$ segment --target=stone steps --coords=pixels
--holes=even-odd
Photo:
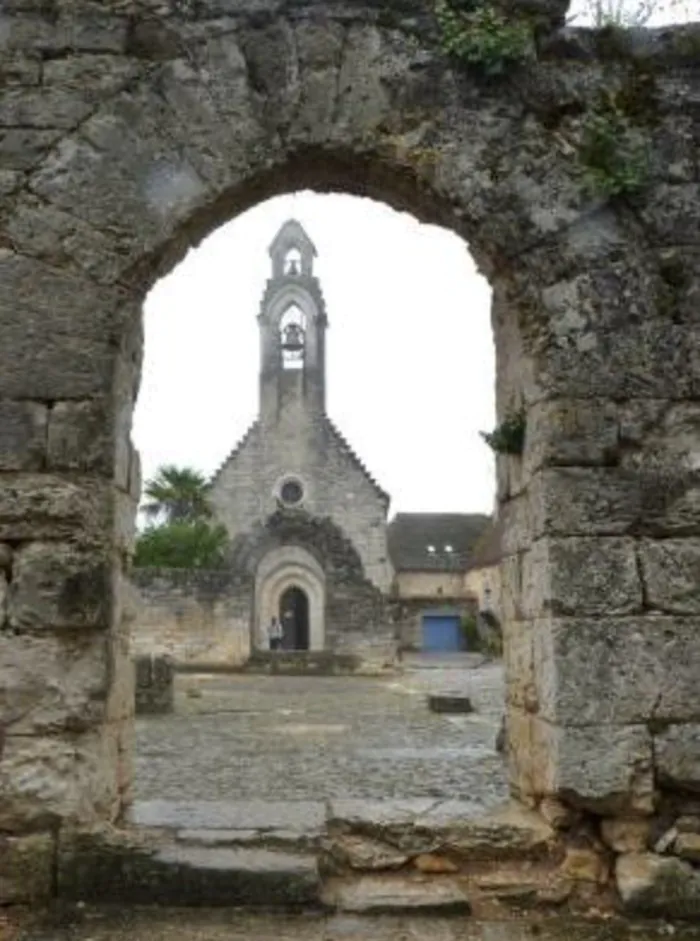
[[[64,847],[59,857],[57,888],[60,899],[146,905],[172,905],[198,907],[239,907],[289,910],[315,908],[320,904],[321,885],[316,857],[312,854],[297,854],[257,848],[196,846],[183,844],[140,845],[124,837],[113,836],[99,844],[93,839],[91,847]]]
[[[123,828],[60,836],[57,888],[62,898],[142,904],[301,909],[327,908],[347,913],[492,913],[500,904],[504,912],[523,900],[529,907],[562,901],[553,850],[554,832],[537,816],[507,806],[485,817],[474,816],[475,807],[463,802],[422,799],[389,801],[273,802],[258,801],[176,802],[156,800],[135,803]]]

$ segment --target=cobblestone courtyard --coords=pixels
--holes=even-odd
[[[401,675],[383,678],[222,675],[177,677],[175,714],[137,720],[136,795],[139,799],[202,800],[240,799],[297,800],[341,798],[379,799],[420,797],[455,798],[474,803],[475,813],[506,798],[505,763],[494,747],[503,708],[502,667],[471,655],[441,660],[413,657]],[[445,716],[429,712],[425,696],[432,691],[460,691],[469,694],[476,709],[472,715]]]

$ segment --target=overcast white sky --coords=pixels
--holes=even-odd
[[[280,225],[291,216],[300,219],[320,253],[316,265],[328,310],[327,365],[328,412],[382,486],[392,495],[392,511],[492,511],[494,488],[492,455],[477,432],[494,424],[494,354],[489,312],[491,290],[476,270],[465,243],[445,230],[422,224],[381,204],[356,197],[302,193],[268,200],[219,229],[153,289],[146,303],[146,348],[143,379],[134,422],[134,441],[141,452],[145,480],[164,462],[194,466],[209,475],[219,466],[256,416],[258,392],[258,309],[270,266],[267,250]]]

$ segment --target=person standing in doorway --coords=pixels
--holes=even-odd
[[[275,651],[281,649],[283,631],[282,630],[282,626],[277,616],[273,616],[268,627],[268,637],[270,650]]]

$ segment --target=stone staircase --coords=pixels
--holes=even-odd
[[[584,910],[591,900],[572,880],[562,877],[556,833],[538,816],[508,805],[485,817],[475,816],[469,802],[422,799],[398,801],[264,802],[175,802],[155,800],[135,803],[124,827],[64,835],[60,841],[56,882],[59,899],[99,903],[147,904],[343,912],[367,915],[398,913],[455,915],[471,913],[480,918],[511,917],[522,911]],[[597,891],[596,903],[599,907],[605,898]]]

